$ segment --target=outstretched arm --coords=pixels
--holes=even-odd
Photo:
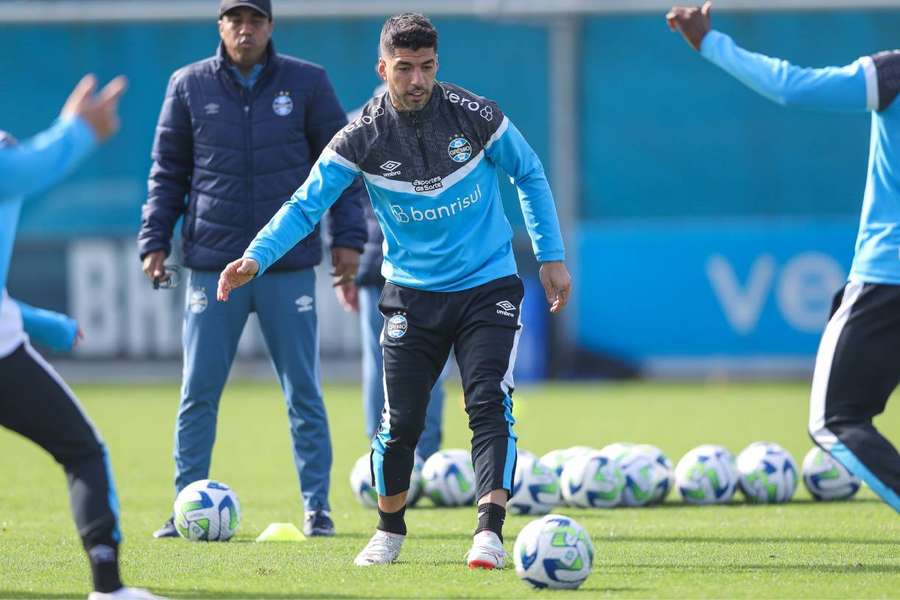
[[[307,179],[256,236],[241,258],[227,265],[220,275],[216,297],[221,301],[227,301],[230,291],[244,284],[263,273],[292,247],[311,233],[325,212],[360,173],[358,167],[327,147],[313,166]]]
[[[862,111],[879,109],[877,74],[875,64],[871,57],[864,57],[844,67],[800,68],[784,60],[747,51],[737,45],[729,36],[711,29],[711,2],[707,2],[701,7],[675,7],[666,15],[670,30],[681,32],[686,41],[706,58],[761,95],[781,105],[832,111]]]
[[[49,129],[19,144],[10,144],[0,147],[0,171],[4,176],[0,178],[0,200],[35,194],[60,181],[88,156],[98,141],[104,141],[118,130],[119,120],[117,111],[119,99],[126,88],[126,78],[116,77],[95,96],[96,80],[92,74],[84,77],[74,89],[60,113],[60,117]]]
[[[486,155],[508,173],[517,189],[523,216],[536,258],[541,264],[540,277],[551,311],[557,313],[563,309],[571,296],[571,279],[564,263],[565,253],[553,196],[542,165],[536,154],[513,123],[505,115],[501,124],[485,147]]]

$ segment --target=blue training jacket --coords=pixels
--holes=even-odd
[[[703,40],[700,50],[703,56],[755,91],[779,104],[817,110],[872,112],[868,169],[856,246],[849,279],[854,281],[900,285],[900,104],[894,101],[900,89],[900,52],[891,51],[863,57],[843,67],[801,68],[782,60],[751,52],[737,46],[729,36],[717,31],[710,31]]]
[[[86,158],[96,146],[95,135],[88,124],[80,118],[60,118],[48,129],[18,145],[0,145],[0,233],[0,358],[8,355],[24,341],[23,320],[20,305],[11,299],[5,289],[20,211],[25,196],[37,194],[61,180]],[[45,343],[50,341],[34,328],[47,323],[38,315],[37,320],[32,319],[28,318],[30,333],[35,334]]]
[[[325,210],[356,177],[363,176],[377,218],[385,235],[382,273],[387,281],[401,286],[439,292],[465,290],[517,272],[511,244],[512,229],[504,214],[498,183],[498,167],[506,171],[517,188],[525,222],[538,261],[563,261],[564,251],[553,197],[539,159],[513,124],[493,102],[451,84],[438,83],[427,105],[419,111],[398,112],[385,92],[369,101],[359,117],[336,135],[312,169],[309,178],[257,236],[244,255],[259,262],[261,274],[297,241],[314,229]]]
[[[138,244],[141,257],[158,249],[170,253],[174,225],[182,215],[183,262],[187,267],[203,270],[219,270],[240,256],[258,230],[268,221],[302,181],[332,136],[347,124],[345,116],[323,67],[276,53],[270,43],[266,62],[251,90],[242,86],[228,67],[230,63],[221,45],[216,56],[184,67],[172,74],[159,118],[152,153],[153,162],[148,180],[148,197],[143,209]],[[331,210],[329,223],[332,246],[352,248],[362,252],[367,234],[362,208],[363,194],[361,184],[348,188]],[[312,267],[321,261],[321,243],[317,228],[307,233],[272,269],[294,270]]]

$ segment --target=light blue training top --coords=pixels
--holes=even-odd
[[[565,253],[552,194],[539,159],[513,123],[491,102],[450,84],[437,84],[431,101],[420,113],[398,113],[393,107],[386,92],[366,104],[360,116],[335,136],[314,165],[306,181],[252,241],[244,256],[258,261],[261,274],[285,252],[311,232],[323,214],[354,179],[362,175],[385,239],[382,273],[387,281],[401,286],[437,292],[450,292],[469,289],[518,272],[511,245],[512,230],[503,209],[498,182],[498,167],[503,169],[517,188],[524,219],[538,261],[563,261]]]
[[[5,290],[20,210],[25,197],[36,194],[58,182],[66,176],[91,153],[96,144],[96,137],[89,125],[81,118],[59,118],[49,129],[17,145],[0,146],[0,357],[8,355],[22,340],[22,316],[18,305],[9,298]],[[56,326],[45,321],[40,314],[31,323],[38,327],[43,325]]]
[[[872,111],[868,172],[854,257],[849,278],[854,281],[900,285],[900,104],[893,101],[900,87],[900,53],[888,52],[860,58],[844,67],[800,68],[782,60],[747,51],[737,46],[729,36],[717,31],[710,31],[703,40],[700,50],[703,56],[761,95],[782,105],[830,111]]]

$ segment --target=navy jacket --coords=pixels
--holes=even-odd
[[[356,280],[358,286],[384,286],[385,280],[380,271],[383,263],[383,246],[384,236],[368,197],[364,206],[368,231],[368,238],[362,255]]]
[[[224,49],[221,45],[216,56],[181,68],[171,76],[156,130],[148,186],[148,197],[143,209],[138,244],[141,258],[158,249],[170,254],[172,232],[179,217],[184,215],[182,230],[184,265],[197,270],[218,270],[241,256],[257,233],[305,179],[321,151],[347,121],[323,67],[276,53],[270,42],[267,61],[251,91],[243,88],[229,69]],[[360,183],[349,188],[331,209],[329,222],[332,246],[352,248],[362,252],[367,236],[362,204],[364,191]],[[321,240],[317,229],[274,264],[272,270],[297,270],[317,265],[322,259]]]

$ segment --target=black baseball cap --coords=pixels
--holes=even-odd
[[[227,12],[235,8],[242,7],[249,7],[259,12],[271,20],[272,18],[271,0],[221,0],[219,7],[219,19]]]

